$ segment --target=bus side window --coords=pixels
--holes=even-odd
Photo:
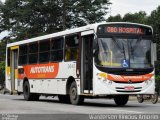
[[[39,63],[49,62],[50,54],[50,40],[42,40],[44,41],[40,41],[39,44]]]
[[[63,48],[64,38],[62,37],[58,37],[60,38],[53,38],[51,41],[51,61],[62,61],[63,59]]]
[[[34,64],[38,62],[38,42],[33,42],[35,43],[30,43],[29,46],[29,64]]]
[[[65,60],[68,61],[76,61],[78,57],[78,51],[79,41],[79,37],[77,33],[76,35],[72,35],[68,36],[65,37]]]
[[[27,59],[28,55],[27,56],[28,52],[28,48],[27,44],[25,45],[23,45],[19,47],[19,65],[23,65],[27,64],[27,61],[28,57]]]

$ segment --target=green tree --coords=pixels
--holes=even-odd
[[[143,11],[139,11],[141,12],[135,13],[131,14],[133,13],[128,13],[123,16],[125,17],[121,17],[121,15],[119,14],[115,16],[111,16],[106,20],[109,22],[128,22],[139,23],[146,24],[148,19],[148,17],[147,17],[145,12]]]
[[[6,45],[6,41],[0,41],[0,61],[5,61],[5,57]]]
[[[5,79],[5,61],[0,61],[0,84],[4,84],[3,83]]]
[[[154,39],[156,40],[157,46],[157,55],[159,56],[157,56],[160,61],[160,5],[156,10],[152,11],[151,14],[148,19],[148,24],[152,26],[154,31]]]
[[[137,23],[146,24],[147,20],[148,17],[147,17],[145,12],[144,11],[140,11],[140,12],[132,14],[133,13],[128,13],[124,15],[123,20],[125,22],[130,22]]]
[[[115,15],[117,16],[111,16],[106,20],[109,22],[122,22],[123,20],[120,14]]]
[[[109,0],[78,0],[80,1],[74,0],[6,0],[5,4],[0,7],[1,15],[2,19],[0,25],[1,31],[7,30],[10,31],[10,39],[21,40],[28,38],[36,37],[37,36],[56,32],[61,30],[85,25],[90,23],[99,22],[105,19],[103,17],[107,12],[107,5],[109,2]]]

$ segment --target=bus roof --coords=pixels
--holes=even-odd
[[[79,32],[85,31],[92,30],[96,31],[96,29],[98,25],[107,24],[130,24],[143,26],[151,28],[153,30],[151,26],[146,25],[137,23],[125,22],[102,22],[100,23],[90,24],[85,26],[71,29],[69,29],[59,32],[45,35],[29,39],[23,40],[17,42],[9,43],[8,42],[7,47],[10,47],[20,45],[29,43],[38,41],[47,39],[56,37],[63,36],[70,34],[73,34]]]

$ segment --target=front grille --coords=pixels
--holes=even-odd
[[[113,81],[116,83],[128,84],[132,84],[141,83],[145,81],[143,81],[133,82],[129,83],[126,81],[127,82],[119,81]]]
[[[137,90],[138,89],[142,89],[142,87],[136,87],[133,89]],[[116,89],[126,89],[123,87],[116,87]]]
[[[116,91],[119,92],[140,92],[142,88],[143,87],[136,87],[132,90],[126,90],[125,87],[116,87]]]
[[[128,91],[127,91],[115,90],[118,92],[140,92],[141,90]]]

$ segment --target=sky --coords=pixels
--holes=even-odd
[[[127,13],[133,13],[141,11],[144,11],[148,14],[146,15],[150,15],[151,11],[155,10],[159,5],[160,7],[160,0],[111,0],[109,1],[113,4],[110,6],[111,10],[110,8],[111,13],[111,16],[116,16],[114,15],[121,14],[119,15],[123,16]],[[108,17],[110,14],[109,14],[105,17]]]
[[[112,16],[116,16],[114,15],[121,14],[119,15],[123,16],[127,13],[133,13],[141,11],[144,11],[148,14],[146,15],[150,15],[151,11],[155,10],[159,5],[160,7],[160,0],[110,0],[111,3],[112,1],[112,5],[110,5],[110,11],[109,9],[110,13],[104,17],[106,17],[106,20],[110,15]],[[7,35],[7,32],[2,32],[4,33],[0,33],[0,39]],[[0,1],[4,2],[6,0],[0,0]]]

